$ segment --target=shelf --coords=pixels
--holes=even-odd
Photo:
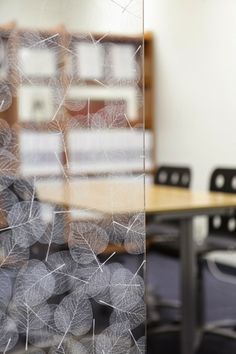
[[[35,42],[39,38],[45,39],[51,38],[49,43],[45,41],[43,47],[52,51],[55,56],[55,66],[56,74],[52,76],[43,76],[33,75],[16,71],[16,66],[10,66],[7,79],[14,89],[16,96],[13,97],[13,105],[7,110],[0,113],[0,117],[8,121],[10,125],[17,123],[18,127],[25,130],[41,132],[51,132],[59,131],[63,133],[66,142],[67,138],[66,136],[67,130],[71,128],[69,122],[72,121],[72,128],[78,121],[80,129],[84,127],[91,128],[90,122],[91,115],[102,109],[106,104],[120,101],[124,102],[128,108],[128,92],[129,88],[137,90],[135,95],[138,109],[136,113],[132,115],[127,114],[129,122],[126,126],[128,128],[142,129],[143,125],[143,108],[141,103],[143,99],[142,95],[144,86],[145,102],[145,129],[153,131],[153,57],[153,39],[150,33],[144,35],[144,42],[141,37],[135,36],[128,37],[124,36],[107,34],[99,34],[85,35],[78,33],[70,34],[62,27],[46,31],[22,29],[18,30],[15,26],[11,34],[12,26],[11,29],[0,29],[0,34],[3,38],[10,39],[12,43],[11,48],[11,55],[17,56],[20,48],[29,48],[27,40],[29,34],[35,36]],[[138,75],[137,79],[126,79],[118,76],[111,77],[116,73],[105,69],[104,72],[104,78],[100,80],[81,79],[77,73],[78,67],[78,63],[71,57],[70,50],[74,50],[75,46],[80,42],[93,43],[94,40],[99,42],[105,49],[105,55],[111,55],[108,49],[110,45],[133,45],[137,50],[137,57],[136,62],[142,72],[142,61],[143,47],[140,51],[139,46],[144,45],[145,64],[144,68],[145,72]],[[49,119],[45,121],[20,121],[19,110],[21,99],[18,92],[18,88],[27,87],[49,87],[55,102],[52,111],[55,116],[52,121]],[[88,103],[83,108],[69,107],[80,100],[86,100],[86,94],[88,95],[87,102],[89,102],[89,116],[88,113]],[[79,94],[75,97],[71,96],[71,90],[78,90]],[[106,93],[103,89],[107,89],[109,96],[102,96],[101,92]],[[91,103],[93,100],[96,104],[95,111],[92,108]],[[110,95],[113,89],[116,94],[116,99]],[[117,90],[123,91],[123,97],[118,95]],[[71,75],[68,69],[68,64],[71,64]],[[82,88],[84,97],[80,97]],[[124,171],[118,171],[114,172],[124,174]],[[28,112],[26,118],[31,118]],[[110,128],[116,128],[111,123]],[[39,100],[43,96],[39,93]],[[90,88],[94,94],[89,93]],[[5,83],[4,78],[0,83]],[[106,57],[109,63],[110,58]],[[110,173],[104,171],[101,173]]]

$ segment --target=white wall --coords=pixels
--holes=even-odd
[[[130,5],[124,10],[129,2],[128,0],[114,0],[114,2],[110,0],[0,0],[0,24],[15,20],[19,26],[32,28],[53,27],[59,24],[65,24],[70,31],[95,32],[128,33],[140,33],[142,30],[142,0],[136,0],[130,1]]]
[[[25,27],[34,28],[46,26],[51,27],[58,25],[58,23],[61,23],[61,19],[62,7],[56,6],[57,0],[39,0],[0,0],[0,24],[4,24],[8,22],[15,21],[21,27]],[[47,11],[44,10],[47,6]],[[58,3],[62,1],[58,0]]]
[[[155,76],[156,80],[157,150],[158,163],[185,163],[191,165],[194,173],[193,188],[207,188],[210,171],[217,165],[236,166],[236,0],[145,0],[145,28],[153,31],[156,38],[156,71]]]

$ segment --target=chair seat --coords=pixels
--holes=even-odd
[[[179,225],[178,223],[174,222],[162,222],[156,223],[152,222],[154,223],[147,224],[146,229],[146,237],[148,238],[154,236],[160,235],[160,237],[170,237],[174,238],[178,237],[180,232]]]
[[[217,250],[229,250],[236,249],[236,239],[235,241],[228,237],[224,235],[214,235],[210,234],[205,240],[205,242],[200,245],[196,244],[196,248],[197,256],[201,257],[210,252]],[[154,240],[152,243],[152,247],[158,252],[162,254],[176,258],[179,258],[180,254],[180,239],[176,237],[176,239],[171,241],[167,239],[167,241],[161,239],[161,241],[158,240],[159,238],[157,233],[156,238],[156,243]]]
[[[230,273],[229,269],[232,270],[233,270],[233,276],[235,276],[236,274],[236,251],[234,250],[230,250],[225,251],[219,250],[218,251],[214,251],[206,255],[204,258],[208,263],[209,265],[209,262],[214,262],[217,266],[217,267],[222,269],[222,266],[225,270],[226,268],[227,273]]]

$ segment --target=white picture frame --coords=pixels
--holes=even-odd
[[[114,44],[114,43],[109,45],[110,70],[110,74],[112,78],[116,81],[136,81],[138,77],[137,62],[135,56],[135,46],[132,44]]]
[[[81,41],[81,42],[76,43],[75,48],[76,53],[77,57],[77,73],[78,77],[82,80],[103,80],[105,75],[105,47],[101,44],[90,43]]]
[[[47,86],[30,86],[25,85],[20,87],[18,92],[19,102],[19,117],[21,122],[35,122],[35,123],[39,122],[48,121],[52,119],[55,109],[54,105],[53,92],[51,88]]]
[[[57,64],[56,53],[53,49],[47,48],[35,48],[21,47],[19,50],[19,65],[21,73],[27,76],[45,77],[49,77],[57,75]]]

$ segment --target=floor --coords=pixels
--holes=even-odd
[[[220,274],[216,273],[212,274],[210,270],[206,267],[204,271],[205,297],[205,321],[208,323],[225,319],[230,320],[236,320],[236,269],[235,272],[235,278],[232,274],[223,278],[223,281],[215,278]],[[153,252],[147,256],[147,281],[148,291],[163,299],[173,301],[177,303],[180,301],[179,276],[179,264],[178,260],[174,260]],[[148,348],[147,354],[179,354],[179,333],[171,333],[160,334],[155,332],[155,327],[148,331],[147,340]],[[209,334],[204,336],[201,345],[197,354],[236,354],[236,340],[227,339],[224,337]],[[178,318],[178,311],[163,311],[162,316],[174,320]]]

